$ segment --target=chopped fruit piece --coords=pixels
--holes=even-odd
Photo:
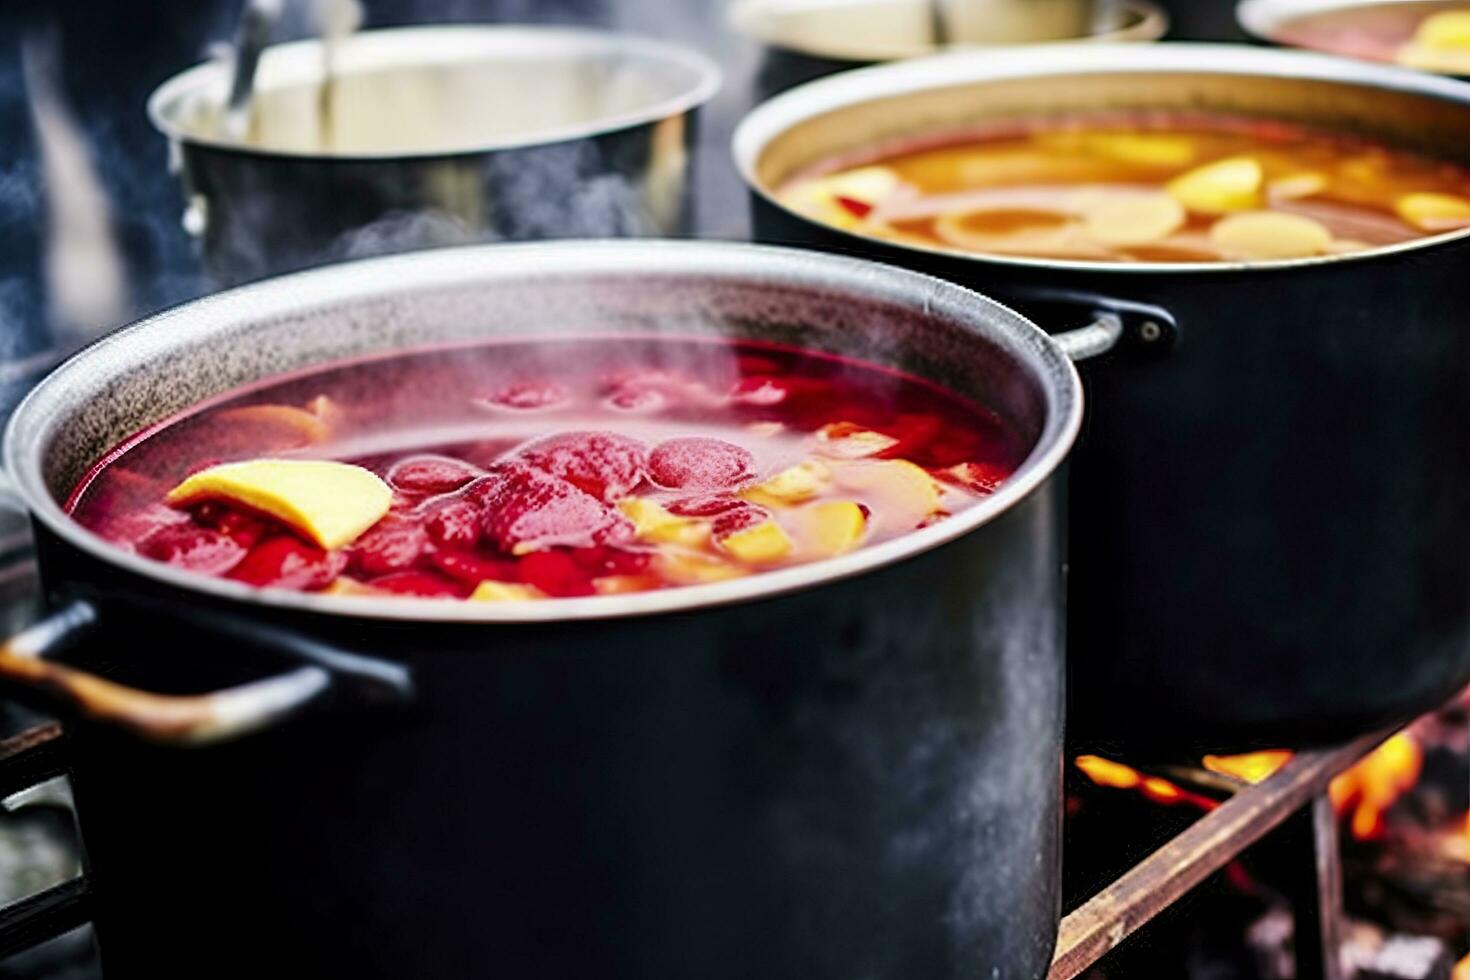
[[[1250,209],[1258,206],[1264,174],[1260,163],[1253,158],[1244,156],[1225,159],[1197,168],[1175,178],[1166,185],[1168,192],[1190,211],[1207,214],[1221,214]]]
[[[423,525],[416,521],[389,514],[356,540],[349,551],[349,566],[370,576],[382,575],[407,569],[413,566],[428,545],[429,537]]]
[[[158,528],[140,543],[139,551],[147,557],[173,565],[186,570],[208,575],[222,575],[237,566],[246,556],[246,548],[232,537],[219,530],[197,526],[191,523],[181,523]]]
[[[315,444],[326,441],[331,435],[330,427],[324,419],[309,411],[288,405],[266,404],[227,409],[219,413],[217,420],[232,423],[244,423],[277,427],[298,437],[301,445]]]
[[[1325,254],[1332,239],[1330,231],[1320,223],[1300,215],[1268,211],[1257,211],[1231,215],[1217,221],[1210,230],[1210,240],[1226,258],[1241,260],[1266,260],[1299,258]]]
[[[532,585],[487,580],[480,583],[468,597],[473,601],[525,601],[545,599],[548,595]]]
[[[626,549],[621,547],[596,546],[589,548],[572,549],[569,554],[579,566],[594,576],[641,573],[647,569],[651,553],[647,551]]]
[[[691,548],[701,547],[709,539],[711,530],[708,522],[694,518],[672,514],[656,501],[637,497],[624,499],[618,505],[623,514],[633,522],[636,535],[642,540],[661,543],[669,543]]]
[[[540,551],[524,555],[518,561],[520,578],[551,596],[576,596],[593,594],[591,576],[569,555],[560,551]]]
[[[713,517],[734,510],[744,509],[747,505],[745,501],[730,495],[705,495],[675,500],[668,504],[669,512],[677,515],[695,517]]]
[[[638,440],[611,432],[568,432],[540,439],[524,447],[517,455],[531,465],[566,480],[589,494],[609,502],[625,496],[642,481],[647,457],[646,447]]]
[[[513,582],[519,579],[519,569],[516,561],[488,558],[474,552],[436,551],[429,558],[437,570],[452,579],[472,586],[484,581],[491,580]]]
[[[990,463],[965,462],[938,471],[936,475],[946,480],[978,494],[987,495],[994,492],[1011,473],[1009,468]]]
[[[424,528],[430,540],[440,547],[463,550],[472,549],[478,542],[481,535],[482,514],[479,508],[464,498],[456,496],[429,501],[424,508]]]
[[[407,458],[396,463],[387,471],[387,482],[395,488],[411,493],[436,495],[451,492],[462,487],[483,474],[482,470],[463,461],[449,457],[427,454]]]
[[[648,457],[649,476],[660,486],[673,489],[715,490],[734,487],[749,481],[754,475],[755,457],[744,448],[720,439],[705,437],[689,437],[668,440],[655,447]]]
[[[327,587],[321,590],[321,594],[339,596],[380,596],[384,593],[355,579],[344,576],[340,576]]]
[[[1419,25],[1414,36],[1414,42],[1427,48],[1470,51],[1470,10],[1451,10],[1437,13],[1425,18]]]
[[[818,446],[816,451],[826,456],[845,459],[853,459],[876,455],[897,445],[898,440],[890,436],[863,428],[849,421],[826,425],[817,430]]]
[[[808,558],[833,557],[850,551],[860,543],[867,523],[867,515],[863,507],[851,501],[825,501],[803,508],[798,512],[801,529],[802,555]]]
[[[524,411],[541,410],[560,406],[570,401],[570,393],[563,385],[553,382],[525,382],[514,384],[479,399],[479,404],[495,408],[503,408]]]
[[[1304,171],[1271,180],[1267,186],[1267,198],[1273,202],[1298,200],[1316,195],[1326,189],[1328,182],[1327,178],[1323,173],[1315,171]]]
[[[629,594],[657,589],[663,584],[658,576],[649,574],[639,575],[616,575],[600,577],[593,580],[594,590],[601,595],[616,595]]]
[[[1167,194],[1154,194],[1121,196],[1113,200],[1099,202],[1084,211],[1083,229],[1091,238],[1108,245],[1139,245],[1163,239],[1177,230],[1185,223],[1187,216],[1183,206],[1173,197]]]
[[[619,514],[596,498],[564,480],[521,462],[510,462],[495,465],[490,474],[465,488],[464,498],[482,508],[482,534],[504,553],[522,554],[557,545],[586,546],[607,540],[616,535],[620,524],[630,533],[631,529]]]
[[[777,506],[804,502],[817,496],[831,486],[832,478],[830,467],[818,460],[809,460],[779,472],[761,483],[743,490],[741,495],[754,502],[768,506]]]
[[[463,595],[463,588],[452,581],[434,573],[422,571],[405,571],[382,576],[371,580],[368,585],[375,589],[402,595],[407,595],[425,598],[457,598]]]
[[[327,587],[345,568],[347,560],[346,554],[322,550],[291,536],[282,535],[264,541],[251,550],[230,574],[232,578],[257,587],[273,587],[311,591]]]
[[[352,542],[387,513],[392,501],[392,490],[368,469],[334,461],[264,459],[218,465],[192,475],[167,495],[167,503],[182,507],[206,500],[226,500],[273,516],[326,549],[338,549]]]
[[[887,529],[912,529],[940,509],[941,493],[939,485],[927,471],[907,460],[856,460],[833,465],[833,473],[837,485],[864,498],[863,502],[871,501],[881,526]]]
[[[652,561],[653,570],[665,580],[682,585],[690,585],[722,581],[741,577],[748,573],[744,569],[713,557],[670,552],[655,555]]]
[[[1195,142],[1190,136],[1179,134],[1090,133],[1086,135],[1082,145],[1086,150],[1108,158],[1138,165],[1172,168],[1186,166],[1194,160],[1197,150]]]
[[[1395,203],[1395,210],[1406,223],[1426,232],[1442,232],[1470,226],[1470,200],[1456,195],[1435,193],[1410,193],[1399,198]]]
[[[253,546],[268,533],[269,527],[265,520],[233,508],[219,501],[206,501],[193,509],[194,520],[223,532],[247,549]]]
[[[844,228],[857,227],[876,204],[883,200],[901,185],[896,173],[889,168],[873,166],[860,168],[829,177],[803,182],[782,195],[782,203],[793,210],[818,220]],[[860,213],[854,205],[866,205],[867,211]]]
[[[755,564],[772,562],[790,553],[792,549],[792,541],[785,531],[774,520],[767,518],[751,526],[723,535],[717,539],[720,547],[743,562]]]

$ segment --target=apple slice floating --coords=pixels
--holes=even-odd
[[[332,461],[263,459],[216,465],[194,474],[167,494],[167,503],[180,508],[210,499],[231,502],[274,517],[326,550],[334,550],[348,545],[387,514],[392,501],[392,490],[377,476],[363,467]]]

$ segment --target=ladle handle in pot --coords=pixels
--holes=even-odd
[[[1052,333],[1053,338],[1072,361],[1087,360],[1115,350],[1129,350],[1150,356],[1160,356],[1172,350],[1179,343],[1179,328],[1173,316],[1162,307],[1069,290],[1027,290],[1017,297],[1024,305],[1026,312],[1045,324],[1054,320],[1074,318],[1073,310],[1079,310],[1091,321],[1085,326]],[[1053,316],[1052,307],[1058,308]]]
[[[338,651],[291,633],[252,623],[222,621],[212,613],[210,625],[254,646],[285,650],[308,663],[272,677],[205,694],[176,696],[139,690],[50,658],[97,629],[102,615],[91,600],[76,598],[0,645],[0,679],[41,691],[82,716],[113,725],[152,742],[180,745],[200,745],[229,740],[268,727],[322,699],[329,690],[347,685],[371,699],[405,700],[413,689],[405,667]],[[167,615],[186,621],[194,617],[191,613],[175,610]]]

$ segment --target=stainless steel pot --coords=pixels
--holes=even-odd
[[[998,0],[949,3],[950,16],[943,20],[934,0],[848,0],[814,3],[809,0],[741,0],[731,8],[730,19],[735,28],[766,46],[756,85],[765,98],[812,79],[866,65],[930,55],[947,50],[1082,40],[1092,42],[1146,42],[1159,40],[1168,29],[1168,16],[1150,0]]]
[[[1273,44],[1290,44],[1282,36],[1283,28],[1301,18],[1350,10],[1372,10],[1386,14],[1391,21],[1406,12],[1423,17],[1439,12],[1466,9],[1463,0],[1243,0],[1236,7],[1237,21],[1243,30],[1260,41]],[[1458,77],[1470,77],[1470,70],[1452,70],[1430,67],[1426,64],[1415,64],[1413,60],[1425,61],[1425,53],[1410,56],[1406,66]],[[1470,56],[1465,56],[1466,63],[1470,63]],[[1329,53],[1338,53],[1322,48]]]
[[[0,648],[0,678],[62,705],[104,967],[109,975],[262,977],[288,959],[301,974],[362,977],[679,978],[1038,978],[1048,969],[1057,915],[1062,675],[1062,465],[1080,422],[1080,383],[1060,345],[1006,308],[948,283],[859,261],[741,245],[690,243],[566,243],[453,250],[343,265],[246,287],[181,307],[113,335],[61,367],[18,408],[6,436],[6,464],[33,516],[51,617]],[[988,401],[1035,442],[1027,461],[994,496],[931,528],[832,560],[728,582],[638,595],[502,605],[406,599],[379,603],[272,590],[182,573],[113,548],[70,520],[58,504],[88,465],[124,436],[208,397],[264,377],[357,355],[474,338],[576,332],[766,337],[900,367]]]
[[[315,40],[268,47],[260,61],[250,130],[243,140],[226,137],[224,106],[229,84],[228,66],[218,62],[197,66],[165,82],[149,100],[150,117],[168,139],[187,199],[184,226],[200,238],[207,270],[220,283],[233,283],[337,260],[448,244],[561,237],[678,235],[690,230],[691,166],[698,110],[717,90],[720,75],[711,61],[692,51],[651,40],[569,28],[460,25],[359,32],[340,42],[332,54],[332,74],[324,75],[325,48]]]
[[[853,72],[798,88],[757,108],[738,129],[733,150],[752,192],[757,237],[870,256],[937,274],[998,296],[1048,323],[1066,323],[1068,298],[1105,296],[1160,307],[1178,322],[1174,343],[1154,328],[1156,358],[1114,356],[1087,369],[1092,413],[1074,464],[1069,599],[1071,692],[1069,730],[1084,744],[1170,754],[1326,743],[1404,720],[1441,702],[1470,680],[1470,507],[1470,337],[1460,312],[1470,306],[1470,231],[1453,232],[1350,256],[1265,263],[1119,264],[986,256],[867,239],[813,222],[780,206],[769,189],[817,160],[984,119],[1137,108],[1238,113],[1348,132],[1470,165],[1470,86],[1441,78],[1322,56],[1230,46],[1065,46],[935,58]]]

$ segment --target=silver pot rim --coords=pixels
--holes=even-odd
[[[829,47],[793,43],[778,30],[772,18],[773,8],[799,5],[791,0],[738,0],[730,7],[729,22],[743,34],[773,49],[807,56],[855,63],[892,61],[937,53],[932,44],[920,50],[896,47],[885,50],[861,50],[836,44]],[[1160,40],[1168,30],[1169,20],[1167,12],[1153,0],[1120,0],[1124,10],[1138,18],[1135,22],[1082,35],[1029,42],[1024,45],[1069,43],[1150,42]],[[955,51],[964,48],[991,51],[1015,45],[1006,44],[953,46]],[[832,5],[834,16],[852,16],[837,5]],[[919,6],[931,0],[909,0]]]
[[[104,563],[189,593],[307,613],[388,620],[475,623],[617,619],[700,609],[769,598],[863,574],[913,557],[958,539],[1008,512],[1049,480],[1068,455],[1080,429],[1083,405],[1080,376],[1058,344],[1035,324],[994,300],[944,280],[868,261],[801,250],[734,243],[675,241],[590,240],[461,247],[351,262],[258,282],[187,303],[117,331],[71,358],[34,388],[13,413],[4,436],[4,467],[31,516],[69,545]],[[883,300],[931,317],[963,324],[1001,345],[1021,369],[1030,370],[1047,397],[1046,419],[1027,460],[993,495],[932,526],[834,558],[722,582],[625,595],[559,599],[545,602],[479,603],[400,597],[385,602],[266,588],[181,571],[122,550],[82,527],[64,512],[45,484],[43,454],[70,385],[103,380],[155,363],[182,338],[205,336],[239,322],[255,322],[302,309],[320,309],[341,302],[475,282],[507,281],[547,271],[637,278],[656,268],[662,276],[760,276],[785,285]]]
[[[793,126],[828,112],[862,103],[962,84],[1031,78],[1101,74],[1191,73],[1285,78],[1370,86],[1415,96],[1445,100],[1470,107],[1470,83],[1416,71],[1310,52],[1218,44],[1180,42],[1156,45],[1072,43],[945,54],[860,69],[806,83],[763,102],[742,119],[732,138],[731,149],[737,168],[748,189],[772,206],[800,220],[811,221],[784,207],[757,178],[755,169],[765,147]],[[1083,271],[1135,276],[1181,273],[1217,275],[1354,263],[1470,239],[1470,228],[1422,237],[1396,244],[1348,254],[1256,262],[1104,262],[973,253],[861,236],[831,228],[830,232],[904,251],[1015,268]]]
[[[692,83],[681,92],[641,108],[582,123],[448,149],[370,153],[335,153],[305,152],[259,146],[193,130],[177,121],[177,105],[211,88],[223,95],[228,85],[229,66],[218,60],[198,64],[167,79],[148,96],[147,113],[154,127],[171,141],[253,156],[326,161],[374,161],[449,158],[569,142],[633,128],[689,113],[709,102],[722,86],[723,74],[716,62],[694,49],[638,35],[584,28],[534,25],[448,24],[376,29],[355,33],[350,41],[371,58],[382,58],[384,68],[430,63],[449,49],[483,45],[480,55],[488,58],[497,50],[559,49],[562,53],[593,55],[618,54],[688,70]],[[304,75],[321,62],[322,41],[304,40],[269,46],[263,57],[281,59],[287,70]]]

